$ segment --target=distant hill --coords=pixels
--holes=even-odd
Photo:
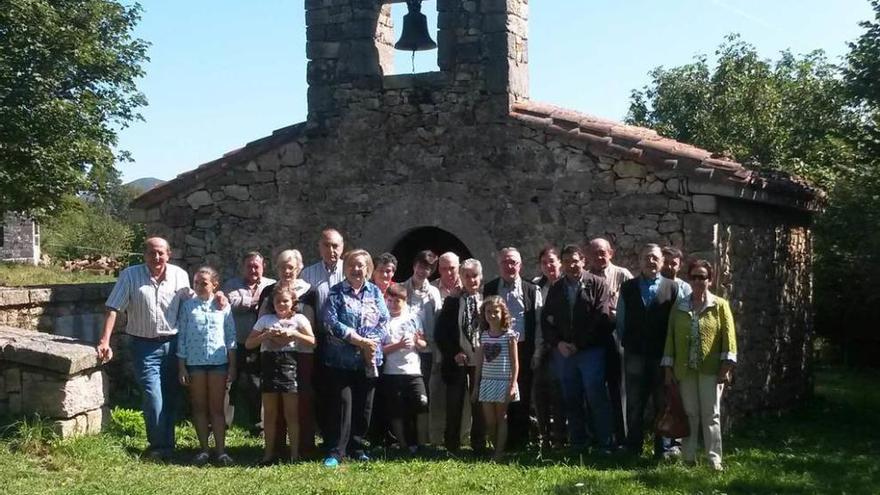
[[[126,184],[124,185],[132,188],[136,190],[139,195],[157,186],[165,183],[166,181],[160,179],[149,177],[144,178],[140,178]]]

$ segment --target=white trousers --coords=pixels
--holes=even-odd
[[[687,415],[690,429],[690,436],[683,439],[683,459],[687,462],[692,462],[696,460],[697,443],[699,434],[702,430],[703,441],[710,465],[721,465],[722,449],[722,443],[720,417],[720,402],[724,385],[717,383],[717,375],[707,375],[690,372],[679,383],[679,387],[684,409]]]

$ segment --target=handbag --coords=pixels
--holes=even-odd
[[[666,385],[665,392],[665,406],[662,412],[656,420],[655,430],[658,435],[668,438],[681,438],[688,437],[690,433],[688,418],[685,412],[677,384]]]

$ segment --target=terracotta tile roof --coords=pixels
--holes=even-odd
[[[248,143],[243,147],[227,152],[220,158],[203,164],[192,170],[180,174],[175,178],[145,192],[136,198],[130,205],[135,208],[149,208],[181,192],[187,191],[194,185],[205,181],[223,172],[232,166],[253,159],[262,154],[279,146],[293,141],[299,137],[305,127],[305,122],[275,130],[271,135]]]
[[[514,103],[510,116],[534,128],[543,129],[552,134],[563,135],[589,147],[596,147],[598,151],[609,151],[624,158],[662,168],[676,168],[701,178],[749,189],[772,196],[779,196],[780,203],[788,202],[797,207],[811,210],[815,209],[824,201],[825,195],[823,191],[812,186],[806,180],[781,172],[752,170],[729,158],[704,149],[664,137],[651,129],[628,125],[552,105],[535,102]],[[745,199],[750,199],[747,195],[739,195]]]

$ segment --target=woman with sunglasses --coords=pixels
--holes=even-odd
[[[687,273],[692,290],[690,297],[680,298],[671,312],[663,358],[661,364],[665,370],[666,384],[678,383],[683,405],[689,421],[690,436],[683,440],[683,460],[690,465],[696,462],[697,437],[702,428],[703,440],[711,468],[717,471],[723,470],[720,416],[720,401],[724,385],[729,384],[736,361],[737,347],[733,317],[728,301],[709,292],[715,270],[707,260],[694,260],[689,263]]]

